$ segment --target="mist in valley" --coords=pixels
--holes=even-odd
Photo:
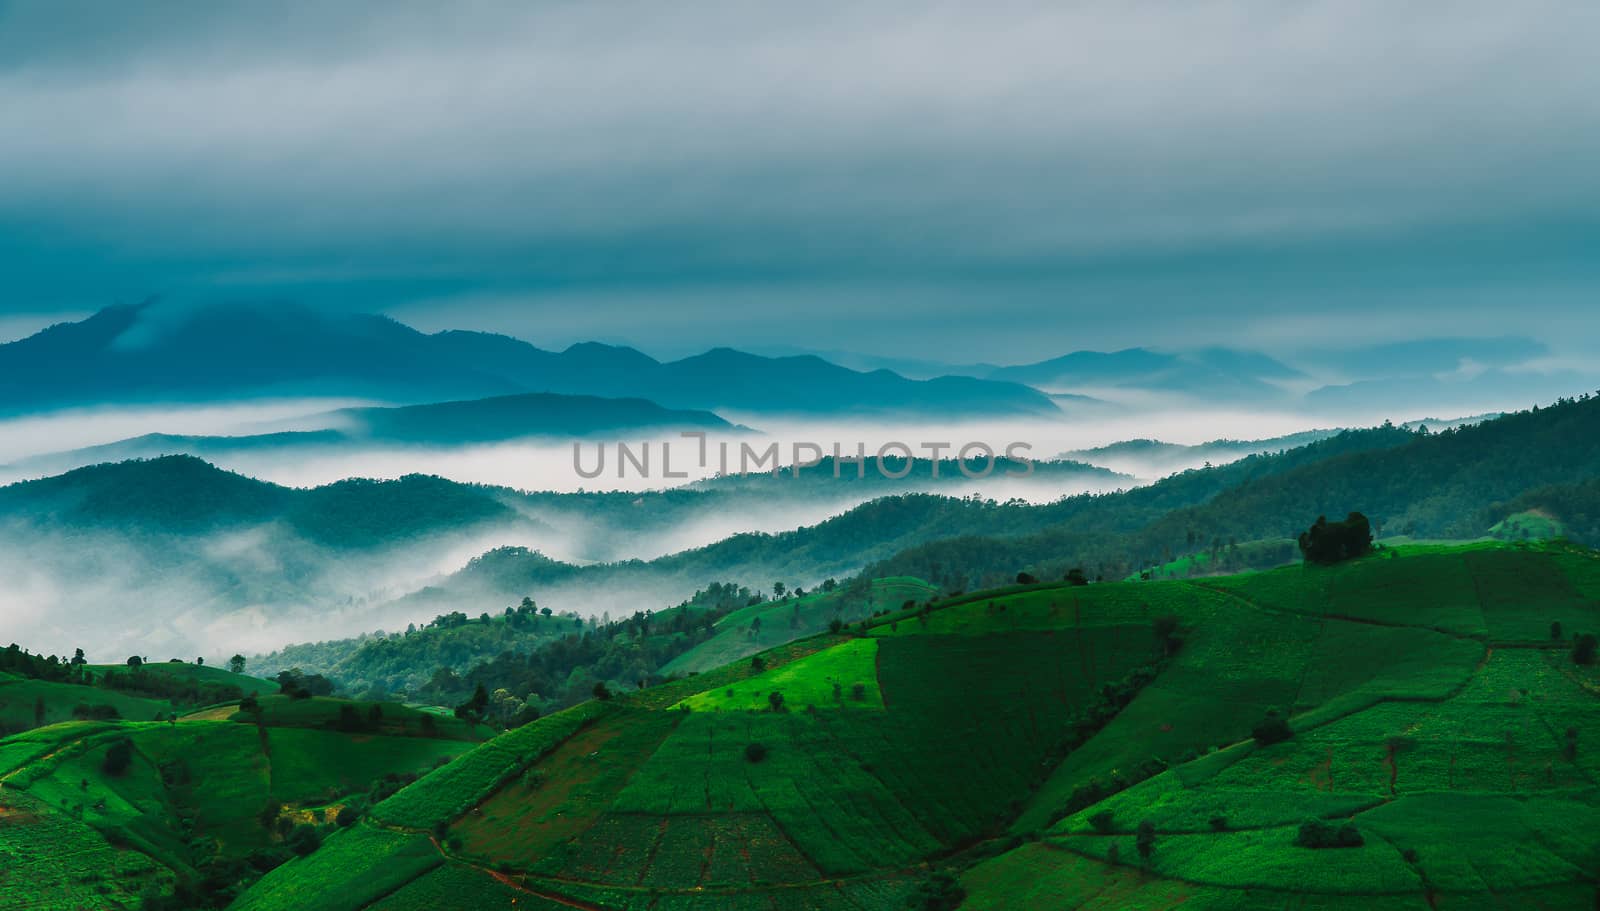
[[[284,644],[399,630],[453,609],[476,615],[505,609],[504,594],[439,588],[475,558],[498,547],[522,547],[573,567],[655,560],[749,532],[772,534],[817,524],[877,497],[910,492],[1044,503],[1072,495],[1125,489],[1221,458],[1214,452],[1142,454],[1124,451],[1098,460],[1101,473],[1038,469],[1020,478],[1007,470],[972,478],[957,471],[896,481],[877,478],[874,454],[887,444],[890,454],[951,457],[970,443],[1040,461],[1129,439],[1154,439],[1191,446],[1221,438],[1252,441],[1329,426],[1319,415],[1240,409],[1197,409],[1167,405],[1088,418],[966,423],[796,421],[755,414],[727,417],[760,433],[709,435],[707,465],[698,464],[699,440],[671,434],[579,443],[578,462],[591,471],[600,446],[606,449],[605,471],[587,479],[575,469],[572,441],[532,440],[464,447],[256,448],[210,459],[221,468],[288,487],[308,488],[354,477],[389,479],[417,473],[499,488],[494,494],[516,517],[510,521],[392,541],[364,549],[329,547],[275,523],[186,536],[153,535],[132,527],[62,528],[14,523],[0,526],[0,638],[61,655],[83,646],[94,660],[116,660],[135,653],[157,658],[266,652]],[[97,445],[157,431],[230,435],[287,427],[344,402],[281,399],[226,407],[106,409],[0,421],[0,449],[12,463],[71,445]],[[780,567],[744,567],[745,575],[703,578],[643,565],[597,575],[528,583],[523,593],[558,611],[615,616],[670,606],[714,580],[766,588],[777,578],[809,588],[822,580]],[[787,467],[835,447],[847,458],[864,449],[869,479],[824,483],[794,478]],[[765,462],[752,479],[717,477],[725,443],[736,475],[743,446],[762,454],[775,443],[784,470],[772,478]],[[650,472],[618,471],[618,441],[637,455],[650,450]],[[1362,426],[1408,415],[1359,414],[1340,426]],[[672,469],[689,477],[663,477],[662,447],[672,447]],[[46,473],[39,468],[5,477],[8,482]],[[842,563],[826,570],[843,575],[861,567]],[[1256,450],[1240,445],[1231,458]]]

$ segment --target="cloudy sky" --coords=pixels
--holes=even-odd
[[[1576,354],[1600,348],[1600,65],[1600,3],[1534,0],[1417,4],[1384,2],[1044,3],[97,3],[0,2],[0,339],[122,299],[293,300],[324,307],[388,312],[424,328],[493,327],[551,346],[593,337],[672,355],[720,344],[811,347],[1019,362],[1082,348],[1223,341],[1272,347],[1443,334],[1527,333]]]

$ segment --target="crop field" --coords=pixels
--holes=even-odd
[[[764,601],[729,614],[718,622],[716,635],[665,665],[661,672],[666,675],[708,671],[786,642],[825,631],[833,620],[841,616],[841,594],[814,591],[802,597],[779,601]],[[922,601],[937,594],[937,588],[921,580],[905,577],[892,577],[872,581],[867,610],[897,609],[906,601]],[[759,621],[759,629],[751,629],[754,621]]]
[[[472,724],[454,717],[393,702],[373,703],[357,703],[351,700],[328,697],[295,699],[278,694],[259,698],[261,724],[272,727],[294,727],[333,730],[349,727],[364,733],[479,742],[494,733],[486,727]],[[231,721],[256,724],[257,716],[237,710],[227,714]]]
[[[167,701],[140,697],[94,687],[36,680],[12,678],[0,681],[0,730],[17,730],[34,727],[39,723],[46,725],[72,720],[75,707],[94,705],[111,706],[124,720],[147,721],[184,709]]]
[[[337,911],[352,908],[363,908],[408,885],[444,862],[444,857],[424,835],[399,833],[364,825],[360,825],[334,835],[323,848],[311,856],[292,860],[272,872],[231,907],[235,911],[264,911],[291,907],[300,911]],[[330,882],[341,882],[338,889],[329,889]]]
[[[505,909],[509,911],[551,911],[565,907],[554,901],[543,899],[497,878],[493,874],[454,863],[447,863],[434,868],[389,894],[375,900],[365,907],[371,911],[436,911],[447,908],[468,908],[478,911]]]
[[[1298,733],[1285,742],[1260,747],[1251,743],[1180,765],[1062,819],[1042,842],[974,867],[966,876],[975,907],[1006,907],[1023,885],[1010,879],[1034,864],[1055,870],[1029,889],[1056,889],[1057,897],[1031,906],[1045,908],[1134,907],[1277,907],[1269,893],[1292,879],[1298,897],[1322,896],[1326,907],[1569,907],[1592,902],[1593,832],[1600,831],[1600,798],[1593,760],[1567,749],[1567,732],[1600,731],[1600,702],[1584,684],[1593,673],[1572,667],[1563,648],[1497,647],[1428,630],[1329,620],[1315,641],[1315,655],[1340,656],[1332,671],[1305,678],[1297,705],[1308,708],[1359,691],[1368,696],[1342,715],[1313,711],[1290,718]],[[1544,554],[1468,550],[1459,573],[1479,585],[1487,617],[1523,608],[1541,617],[1553,603],[1571,604],[1571,589],[1551,579],[1552,563]],[[1315,851],[1294,844],[1300,821],[1312,817],[1356,824],[1366,843],[1360,847]],[[1142,822],[1154,827],[1154,849],[1146,861],[1135,850],[1134,829]],[[1506,597],[1517,579],[1528,580],[1527,599]],[[1476,903],[1489,890],[1499,904]],[[1081,858],[1063,867],[1062,853]]]
[[[534,769],[514,777],[470,813],[457,821],[451,832],[463,839],[462,853],[469,857],[491,858],[528,869],[554,847],[580,833],[588,824],[586,808],[611,804],[637,768],[650,755],[684,715],[678,712],[636,712],[617,711],[587,726],[557,746]]]
[[[278,883],[369,864],[366,854],[410,844],[412,877],[377,896],[367,884],[337,907],[416,909],[447,896],[473,896],[480,907],[647,909],[901,908],[930,868],[951,864],[968,893],[963,909],[1293,909],[1563,908],[1591,906],[1600,847],[1600,671],[1572,664],[1569,641],[1549,639],[1550,621],[1580,631],[1596,613],[1600,563],[1572,547],[1486,544],[1452,548],[1412,544],[1347,564],[1178,581],[1007,587],[874,618],[867,628],[799,640],[705,673],[548,717],[482,746],[381,804],[363,825],[264,879],[241,908],[299,908]],[[1360,845],[1313,848],[1296,844],[1308,818],[1352,828]],[[1288,722],[1288,739],[1258,742],[1251,733],[1273,711]],[[368,846],[380,830],[396,841]]]
[[[95,829],[62,813],[55,812],[30,795],[8,789],[0,790],[0,907],[22,911],[75,911],[88,908],[137,907],[139,895],[149,886],[170,889],[173,873],[139,852],[114,848]]]
[[[472,745],[455,740],[436,740],[427,738],[356,734],[292,728],[269,729],[267,734],[273,758],[271,763],[272,789],[275,797],[284,802],[314,805],[331,802],[346,794],[364,789],[389,772],[423,773],[442,761],[452,759],[469,751]]]
[[[548,716],[499,737],[468,753],[430,776],[426,787],[411,786],[375,808],[374,816],[383,823],[422,829],[453,821],[486,799],[503,785],[580,730],[613,710],[607,702],[588,702],[563,712]]]
[[[234,674],[225,668],[194,664],[190,662],[152,661],[141,665],[141,673],[162,676],[173,680],[203,684],[237,687],[246,694],[268,695],[279,692],[279,685],[274,681],[243,674]],[[99,678],[109,671],[121,674],[128,672],[128,668],[121,664],[89,665],[85,668]]]
[[[171,893],[176,877],[192,878],[213,857],[241,859],[272,844],[276,836],[263,822],[263,812],[281,803],[318,804],[352,793],[364,793],[375,779],[391,772],[426,772],[441,758],[459,755],[473,745],[462,741],[340,732],[297,727],[260,727],[223,721],[186,720],[162,722],[67,722],[0,740],[0,908],[139,908],[143,892]],[[126,748],[125,768],[109,772],[110,750]],[[423,839],[435,863],[439,854]]]
[[[709,690],[684,700],[677,707],[695,711],[748,711],[769,708],[771,693],[781,693],[786,704],[798,709],[808,706],[822,706],[881,709],[883,705],[877,682],[877,639],[864,638],[849,641],[811,656],[761,673],[725,688]]]

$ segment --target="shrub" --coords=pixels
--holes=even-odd
[[[952,874],[941,871],[932,874],[918,886],[906,899],[905,907],[922,911],[953,911],[959,907],[966,897],[966,891]]]
[[[602,681],[595,684],[592,691],[594,698],[598,700],[605,701],[612,698],[612,694],[607,685]]]
[[[1153,824],[1148,820],[1139,822],[1136,832],[1136,848],[1141,858],[1147,861],[1153,852],[1155,841],[1155,832]]]
[[[360,818],[361,814],[359,810],[352,805],[348,804],[340,808],[335,818],[336,824],[342,828],[347,828],[355,824]]]
[[[1213,831],[1220,832],[1227,830],[1227,820],[1225,816],[1218,815],[1210,818],[1208,824]]]
[[[836,634],[840,633],[845,625],[840,618],[836,617],[829,622],[829,632]]]
[[[1114,829],[1114,814],[1108,810],[1102,810],[1090,816],[1088,820],[1091,826],[1098,832],[1102,834],[1108,834]]]
[[[1295,844],[1302,847],[1317,849],[1358,847],[1365,843],[1357,827],[1350,823],[1336,826],[1321,820],[1312,819],[1305,822],[1299,828]]]
[[[1552,641],[1559,641],[1564,638],[1563,624],[1559,621],[1553,621],[1550,626],[1549,637]]]
[[[1252,729],[1252,737],[1263,746],[1278,743],[1292,738],[1293,733],[1286,720],[1277,711],[1270,711],[1265,718]]]
[[[109,747],[102,763],[102,769],[105,773],[114,777],[119,777],[125,774],[131,766],[133,754],[133,746],[131,740],[124,738],[118,740]]]
[[[1026,572],[1019,572],[1016,577],[1016,583],[1019,585],[1033,585],[1038,584],[1038,578],[1031,574]]]
[[[1072,568],[1066,574],[1063,580],[1071,585],[1076,586],[1087,586],[1089,581],[1084,571],[1080,568]]]
[[[757,672],[765,671],[766,665],[765,659],[760,654],[752,657],[750,664],[751,669]]]
[[[781,712],[785,711],[784,697],[781,692],[773,691],[768,695],[769,705],[772,712]]]
[[[860,683],[852,684],[851,692],[851,696],[854,701],[865,701],[866,697],[866,688],[864,684]]]
[[[311,824],[301,824],[292,830],[286,840],[287,847],[297,855],[303,857],[308,856],[320,848],[322,840],[319,830]]]
[[[765,759],[768,753],[767,747],[763,744],[759,742],[752,742],[745,747],[744,755],[747,762],[754,763],[760,763]]]
[[[1369,520],[1359,512],[1351,512],[1344,521],[1329,523],[1325,516],[1319,517],[1310,529],[1299,536],[1299,547],[1307,561],[1323,564],[1331,564],[1366,554],[1372,550],[1372,534]]]
[[[1594,634],[1586,633],[1577,637],[1572,650],[1572,660],[1577,664],[1587,666],[1596,664],[1597,648],[1600,648],[1600,642]]]
[[[1164,655],[1170,656],[1175,654],[1180,650],[1183,643],[1182,638],[1177,635],[1180,621],[1175,615],[1164,615],[1153,619],[1152,628],[1159,651]]]

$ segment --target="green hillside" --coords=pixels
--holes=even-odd
[[[379,805],[366,820],[268,875],[234,904],[239,909],[620,908],[946,908],[964,890],[963,908],[1261,908],[1589,907],[1600,850],[1600,791],[1596,787],[1600,673],[1574,661],[1572,635],[1600,629],[1600,554],[1562,544],[1484,545],[1395,548],[1333,567],[1297,566],[1253,574],[1166,581],[1013,586],[897,611],[626,697],[585,703],[501,736]]]
[[[217,668],[183,662],[149,663],[135,669],[125,665],[77,665],[53,657],[34,656],[13,645],[0,652],[0,736],[70,720],[112,720],[151,721],[189,713],[207,705],[278,691],[278,684]]]
[[[74,721],[51,725],[0,740],[0,907],[49,911],[92,908],[166,909],[222,907],[250,881],[299,853],[310,853],[322,837],[352,823],[366,806],[471,749],[486,731],[402,706],[264,696],[258,714],[227,705],[169,721]],[[85,686],[6,680],[0,690],[32,684],[89,691]]]

